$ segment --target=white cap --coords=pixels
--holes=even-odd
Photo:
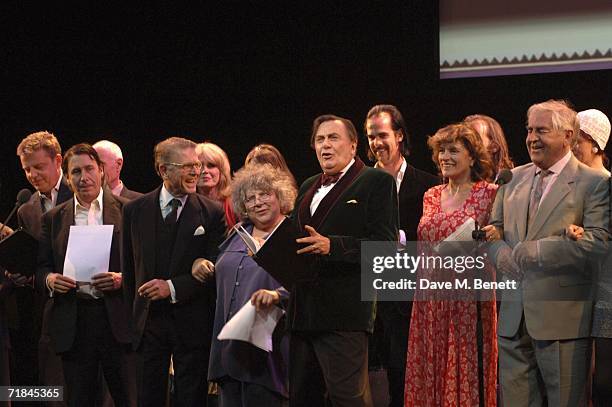
[[[577,116],[580,123],[580,130],[589,135],[597,144],[601,150],[604,150],[610,136],[611,126],[609,119],[604,113],[596,109],[589,109],[578,113]]]

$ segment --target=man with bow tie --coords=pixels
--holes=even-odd
[[[393,177],[383,171],[366,167],[356,154],[358,138],[354,125],[348,120],[334,115],[323,115],[314,120],[311,141],[323,173],[311,177],[302,184],[296,202],[293,219],[305,236],[296,240],[304,246],[297,253],[312,257],[312,280],[297,283],[292,287],[288,313],[288,323],[291,331],[290,362],[290,406],[324,406],[326,396],[333,406],[372,406],[368,377],[368,334],[373,330],[374,306],[372,302],[361,300],[360,277],[360,253],[362,241],[396,241],[398,226],[397,191]]]
[[[127,204],[124,210],[123,266],[125,295],[133,312],[134,327],[133,346],[137,353],[138,377],[138,397],[140,406],[162,406],[166,398],[169,366],[172,357],[175,376],[174,405],[191,405],[206,406],[207,389],[207,370],[215,302],[215,285],[213,275],[213,264],[218,253],[218,245],[222,242],[226,227],[223,209],[212,201],[195,193],[201,165],[195,150],[196,144],[184,138],[172,137],[157,144],[154,149],[155,168],[163,183],[159,188]],[[192,266],[204,268],[210,276],[210,280],[200,284],[192,275]]]

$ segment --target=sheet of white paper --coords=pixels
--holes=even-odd
[[[249,300],[224,326],[218,336],[218,340],[239,340],[248,342],[259,348],[268,352],[272,352],[272,334],[280,318],[284,315],[285,311],[275,306],[269,308],[258,312]]]
[[[71,226],[70,229],[66,254],[65,258],[63,274],[77,281],[86,282],[90,282],[93,275],[103,272],[108,272],[113,231],[114,225],[89,225],[85,226]]]
[[[447,238],[442,241],[442,243],[455,242],[468,242],[473,241],[472,232],[475,228],[475,220],[470,217],[451,234]],[[440,249],[440,243],[434,247],[434,250],[438,252]]]

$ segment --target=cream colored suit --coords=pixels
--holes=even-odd
[[[586,376],[586,360],[574,353],[573,340],[590,337],[593,302],[592,298],[591,269],[586,259],[602,255],[607,250],[609,205],[609,185],[604,175],[585,166],[572,156],[543,198],[533,221],[528,225],[530,195],[537,167],[531,163],[514,169],[512,181],[499,189],[492,211],[491,224],[503,228],[504,241],[493,246],[497,248],[506,243],[512,249],[520,242],[538,241],[539,263],[526,268],[518,290],[503,292],[498,331],[500,350],[500,366],[505,406],[539,405],[545,387],[549,405],[570,405],[581,402],[583,396],[573,386],[582,381],[575,381],[575,376]],[[585,229],[584,238],[575,243],[565,236],[565,229],[570,224],[580,225]]]

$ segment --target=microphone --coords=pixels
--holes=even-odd
[[[499,186],[504,185],[508,183],[512,180],[513,174],[511,170],[507,169],[501,169],[495,178],[494,183]],[[481,228],[477,221],[475,221],[475,228],[472,232],[472,236],[473,240],[478,241],[485,241],[486,237],[486,233]],[[489,207],[488,212],[490,213],[492,207]],[[491,206],[494,201],[495,200],[491,201]]]
[[[20,206],[27,202],[31,198],[32,192],[28,189],[24,188],[17,193],[16,202],[12,210],[0,228],[0,237],[2,231],[6,225]]]
[[[495,178],[494,184],[499,185],[499,186],[504,185],[508,183],[512,180],[513,174],[511,170],[505,168],[505,169],[500,170],[500,171]]]

